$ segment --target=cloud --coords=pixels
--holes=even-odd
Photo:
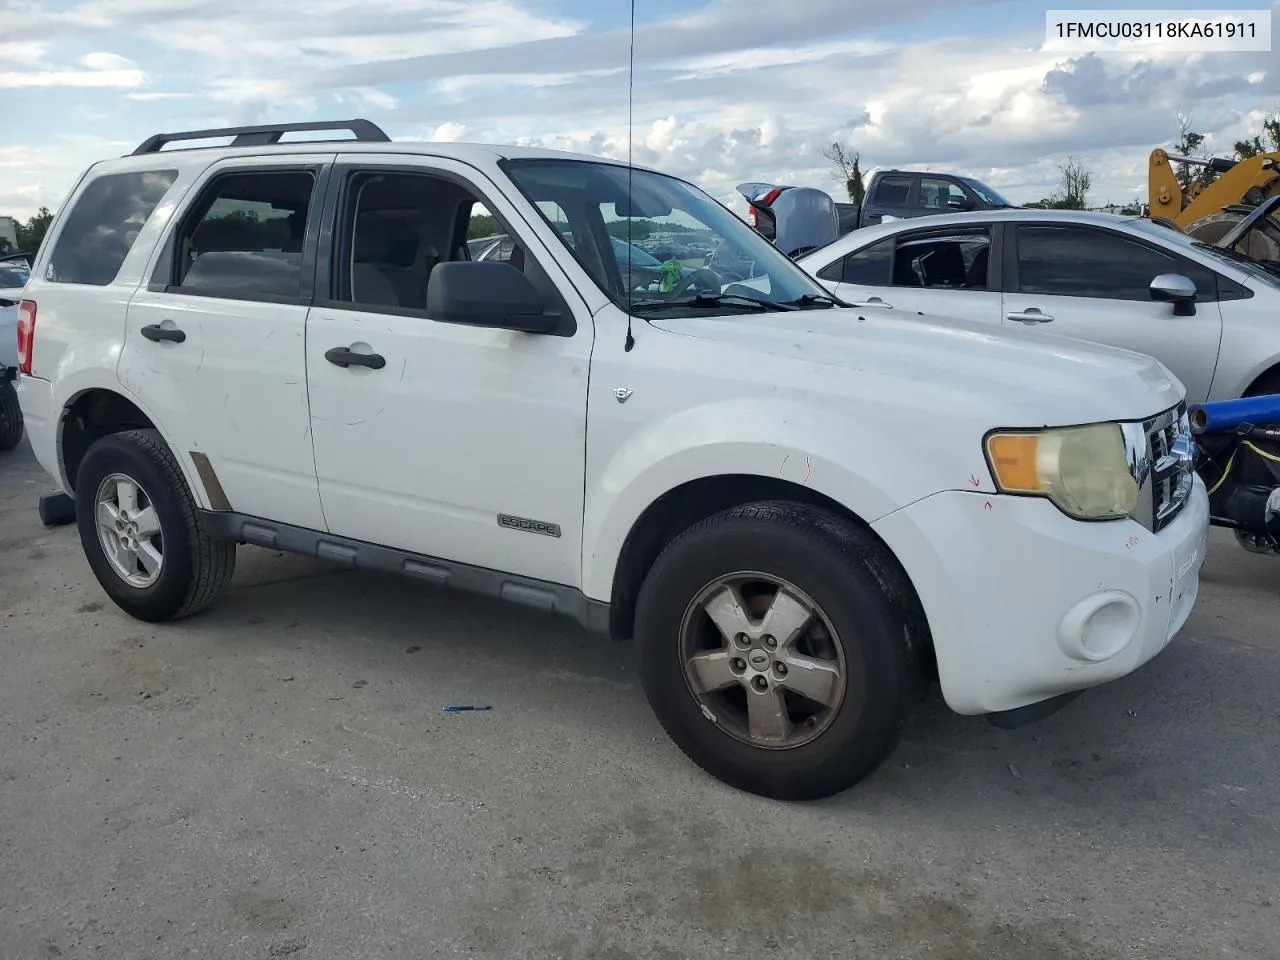
[[[30,69],[0,72],[0,88],[37,87],[88,87],[133,88],[145,85],[148,76],[132,61],[109,52],[94,52],[83,55],[78,60],[79,68],[66,66],[59,67],[47,65],[39,46],[27,46],[25,63]]]
[[[688,177],[727,201],[745,180],[773,180],[839,190],[822,148],[838,138],[862,153],[863,164],[952,170],[982,177],[1017,200],[1037,199],[1056,187],[1058,163],[1069,154],[1081,156],[1096,175],[1095,200],[1128,198],[1144,192],[1148,151],[1177,137],[1177,113],[1189,111],[1213,149],[1227,150],[1280,101],[1280,73],[1271,54],[1161,55],[1154,50],[1072,56],[1044,49],[1043,18],[1023,16],[1019,4],[922,0],[910,5],[866,0],[702,0],[656,19],[639,0],[633,104],[629,104],[631,41],[623,0],[598,0],[589,20],[550,13],[547,0],[296,0],[288,5],[249,0],[83,0],[79,4],[19,3],[1,1],[3,79],[20,74],[124,92],[86,95],[95,111],[118,114],[100,128],[136,142],[159,129],[368,115],[399,139],[539,144],[635,160]],[[91,113],[42,106],[57,87],[46,82],[39,122],[18,124],[30,162],[7,171],[11,184],[38,183],[50,201],[73,181],[67,170],[100,158],[81,143],[50,169],[37,162],[64,117],[88,118]],[[959,25],[949,37],[928,36],[928,27],[938,20]],[[628,142],[628,116],[634,119],[635,141]]]

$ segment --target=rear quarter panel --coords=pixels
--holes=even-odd
[[[1208,400],[1214,401],[1238,398],[1261,376],[1273,370],[1280,370],[1280,287],[1272,286],[1261,280],[1251,279],[1244,282],[1255,295],[1250,298],[1221,302],[1222,322],[1222,335],[1218,361]]]

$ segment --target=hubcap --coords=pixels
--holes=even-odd
[[[132,587],[148,587],[159,577],[163,566],[163,544],[159,520],[149,495],[135,480],[122,474],[112,474],[102,481],[96,495],[96,521],[100,542],[107,560],[117,575]]]
[[[837,714],[845,693],[846,663],[835,631],[818,606],[792,583],[762,573],[746,572],[718,579],[701,590],[687,609],[680,629],[680,652],[688,687],[702,707],[704,715],[729,735],[754,746],[772,749],[792,748],[808,743],[823,733]]]

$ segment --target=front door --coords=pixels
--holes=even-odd
[[[324,529],[311,446],[303,335],[311,290],[308,266],[313,263],[321,182],[334,155],[240,158],[214,165],[187,195],[193,197],[162,247],[149,284],[137,292],[128,307],[126,336],[120,366],[122,384],[161,416],[178,456],[192,460],[212,497],[219,486],[226,500],[212,505],[301,527]]]
[[[562,303],[565,322],[559,334],[539,335],[437,322],[426,308],[431,269],[437,262],[468,258],[466,240],[472,213],[491,213],[514,242],[511,262],[551,299],[570,288],[552,258],[502,194],[474,168],[438,158],[378,158],[362,155],[345,159],[335,172],[333,270],[322,260],[319,282],[331,298],[314,305],[307,322],[307,365],[315,457],[322,503],[330,531],[342,536],[560,584],[577,585],[580,578],[587,386],[594,327],[582,303]]]
[[[1215,274],[1200,265],[1105,228],[1081,225],[1018,224],[1013,233],[1003,305],[1005,324],[1119,347],[1155,357],[1184,383],[1189,403],[1203,402],[1208,397],[1218,358],[1222,327]],[[1177,315],[1172,304],[1152,300],[1149,287],[1158,274],[1181,273],[1195,282],[1198,292],[1194,316]]]
[[[993,325],[1000,324],[999,257],[993,255],[996,246],[990,225],[977,224],[972,226],[907,230],[848,255],[838,267],[839,275],[833,291],[844,300],[861,305],[891,307],[898,313],[920,313]],[[832,277],[824,271],[820,276],[825,280]]]

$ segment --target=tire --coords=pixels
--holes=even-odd
[[[663,728],[679,748],[704,771],[738,789],[779,800],[814,800],[844,792],[874,771],[895,749],[927,686],[927,657],[918,603],[898,564],[873,534],[826,510],[791,502],[763,502],[737,507],[698,523],[670,543],[648,572],[637,601],[636,632],[644,691]],[[745,570],[783,584],[786,591],[816,612],[797,640],[788,645],[764,632],[770,621],[751,624],[750,649],[743,650],[711,621],[700,603],[721,590],[723,581]],[[757,732],[790,740],[767,742],[754,736],[749,704],[774,704],[781,687],[786,723],[762,723]],[[773,603],[749,578],[736,595],[754,618]],[[696,681],[685,663],[702,655],[711,682]],[[817,699],[797,700],[791,685],[820,689]],[[753,685],[763,682],[769,690],[754,702]],[[769,665],[761,658],[772,638],[775,643]],[[806,656],[809,669],[797,668],[797,653]],[[796,609],[788,599],[778,610]],[[842,684],[830,675],[843,670]],[[705,691],[723,683],[724,690]]]
[[[1221,239],[1242,221],[1248,214],[1240,211],[1222,211],[1201,218],[1188,226],[1185,231],[1187,235],[1201,242],[1211,244]],[[1280,260],[1280,245],[1263,233],[1253,229],[1246,239],[1247,247],[1244,252],[1255,259],[1266,260]]]
[[[1272,370],[1262,377],[1243,394],[1244,397],[1262,396],[1276,394],[1280,394],[1280,370]]]
[[[85,454],[76,477],[76,518],[83,550],[94,573],[107,595],[124,611],[140,621],[159,622],[182,619],[206,608],[226,589],[234,571],[236,544],[212,540],[201,526],[195,504],[172,452],[156,430],[144,429],[111,434],[96,441]],[[121,532],[139,546],[133,552],[135,563],[122,565],[137,572],[131,583],[109,558],[106,543],[118,542]],[[121,526],[115,528],[116,542],[100,534],[99,504],[104,497],[113,501]],[[121,489],[133,486],[134,509],[128,509]],[[110,518],[112,510],[107,509],[102,518]],[[159,536],[146,534],[157,527]]]
[[[0,451],[7,451],[16,447],[23,437],[24,431],[24,422],[16,390],[11,380],[0,382]]]

